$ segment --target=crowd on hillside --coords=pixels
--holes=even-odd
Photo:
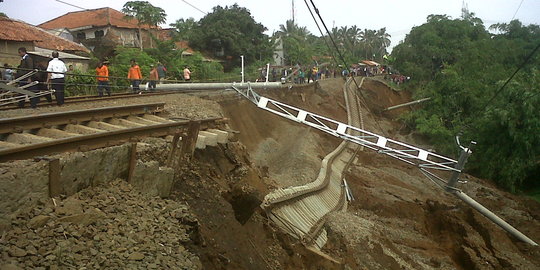
[[[340,65],[337,67],[329,67],[326,65],[316,65],[304,67],[299,65],[293,66],[278,66],[272,67],[270,72],[266,71],[266,67],[260,69],[260,75],[257,81],[266,81],[266,77],[268,74],[268,81],[276,82],[279,81],[284,82],[289,82],[297,84],[309,83],[315,81],[328,78],[359,76],[368,77],[383,75],[385,79],[387,79],[399,85],[409,80],[411,78],[393,72],[390,67],[385,65],[373,66],[359,65],[355,64],[350,66],[349,68],[344,68]]]

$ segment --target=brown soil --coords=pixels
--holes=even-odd
[[[176,169],[174,191],[170,199],[190,217],[182,222],[185,234],[191,236],[173,245],[187,260],[177,262],[191,264],[194,269],[247,269],[533,269],[540,269],[540,249],[520,242],[454,197],[442,190],[426,178],[414,167],[368,150],[360,152],[357,160],[345,175],[355,197],[346,213],[333,213],[328,219],[329,242],[323,251],[344,262],[342,266],[334,264],[308,251],[292,238],[276,229],[266,218],[258,206],[266,193],[273,188],[307,183],[315,179],[322,158],[340,143],[339,139],[260,110],[254,105],[232,94],[213,96],[208,100],[182,95],[140,98],[133,101],[123,101],[121,104],[166,101],[169,115],[176,117],[193,117],[226,116],[229,120],[228,129],[237,131],[234,142],[197,151],[194,158]],[[459,186],[468,194],[534,240],[540,241],[540,206],[538,202],[501,191],[487,181],[466,176],[469,184]],[[389,112],[381,112],[386,107],[409,101],[411,95],[389,89],[384,83],[366,80],[361,92],[367,106],[363,112],[365,129],[416,145],[424,144],[405,131],[401,124],[393,120],[407,108]],[[346,123],[341,79],[329,79],[299,88],[261,91],[260,94]],[[38,209],[20,213],[21,217],[7,233],[28,234],[28,221],[37,216],[50,214]],[[120,250],[128,255],[123,262],[113,261],[125,268],[132,264],[142,268],[149,265],[128,258],[135,250],[130,246]],[[81,108],[80,106],[30,110],[15,110],[2,116]],[[20,262],[24,257],[14,257],[3,247],[0,252],[2,262]],[[151,147],[145,158],[163,162]],[[152,207],[151,198],[137,197],[143,207]],[[166,230],[167,222],[148,223],[160,230]],[[176,267],[159,264],[160,269],[183,269]],[[94,243],[94,239],[78,238],[85,244]],[[46,226],[57,228],[53,217]],[[145,252],[147,260],[157,255]],[[101,230],[97,223],[90,225],[93,229]],[[80,268],[85,264],[69,261]],[[93,196],[98,196],[107,191],[100,190]],[[39,209],[51,208],[49,203]],[[7,238],[1,238],[2,247]]]

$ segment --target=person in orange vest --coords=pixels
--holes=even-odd
[[[141,82],[142,78],[142,76],[140,68],[135,59],[131,59],[131,67],[129,68],[128,75],[128,79],[130,79],[132,84],[132,88],[134,93],[141,93],[139,86]]]
[[[99,97],[103,97],[103,90],[105,90],[106,91],[108,96],[111,96],[111,92],[108,80],[109,74],[108,67],[103,63],[105,62],[100,62],[99,61],[97,69],[96,67],[96,72],[98,84],[97,88]]]

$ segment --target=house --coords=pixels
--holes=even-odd
[[[61,55],[61,59],[65,61],[67,65],[73,65],[78,68],[83,70],[87,68],[90,58],[86,57],[90,52],[86,47],[55,35],[49,33],[38,27],[28,24],[24,22],[6,17],[0,17],[0,65],[6,63],[15,67],[19,65],[20,61],[20,57],[18,54],[18,48],[23,47],[27,49],[28,53],[35,56],[35,62],[45,64],[49,61],[52,51],[59,51]]]
[[[182,56],[190,56],[194,54],[195,52],[189,45],[187,41],[175,41],[174,44],[175,42],[176,49],[182,50]],[[158,39],[164,41],[168,41],[173,39],[173,31],[175,31],[171,28],[166,28],[164,29],[160,29],[159,33],[158,34]]]
[[[136,47],[140,47],[138,21],[135,19],[126,19],[125,14],[112,8],[105,7],[105,8],[94,9],[72,12],[66,14],[38,25],[40,27],[47,30],[55,30],[60,32],[66,29],[71,33],[75,42],[80,42],[93,51],[97,55],[103,57],[111,54],[116,46]],[[152,47],[152,41],[150,37],[149,32],[152,28],[147,25],[141,25],[142,40],[144,48]]]
[[[177,50],[182,50],[182,54],[181,52],[182,57],[191,56],[195,54],[196,52],[189,45],[188,41],[184,40],[179,40],[181,41],[175,41],[174,43],[176,47]],[[173,39],[173,34],[174,30],[171,28],[167,28],[163,29],[160,29],[157,35],[157,38],[162,41],[168,41]],[[224,61],[214,59],[210,57],[206,56],[203,55],[203,61],[206,62],[216,62],[220,63]]]

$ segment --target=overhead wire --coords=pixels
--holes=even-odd
[[[533,56],[540,48],[540,42],[524,60],[517,68],[513,73],[505,82],[495,93],[486,103],[482,106],[480,111],[484,111],[487,107],[504,89],[508,84],[514,77],[529,61]]]
[[[524,1],[525,0],[521,0],[521,1],[512,18],[511,21],[514,20],[514,19],[521,7]]]
[[[190,3],[184,0],[180,0],[183,2],[197,10],[206,15],[208,14],[208,13],[202,10]]]
[[[320,13],[313,0],[310,0],[311,4],[323,26],[337,53],[340,59],[347,71],[351,74],[351,69],[350,71],[349,66],[343,56],[326,25]],[[368,111],[370,111],[369,105],[367,107],[367,102],[365,97],[361,91],[359,85],[353,75],[352,80],[358,90],[354,94],[359,93],[361,98],[359,98]],[[312,15],[316,25],[321,33],[323,39],[324,39],[324,35],[318,24],[318,23],[311,10],[311,8],[307,2],[307,0],[304,0],[308,9]],[[379,129],[383,134],[383,135],[388,136],[384,130],[380,124],[380,122],[374,117],[375,122]],[[325,43],[328,46],[330,51],[333,51],[326,41]],[[332,56],[335,62],[339,62],[335,58],[333,53]]]

